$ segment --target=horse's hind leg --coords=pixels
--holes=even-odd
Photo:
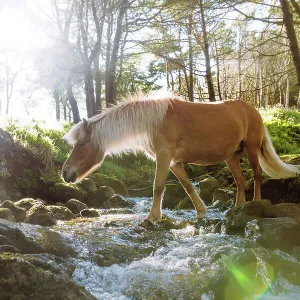
[[[235,206],[240,206],[244,204],[245,202],[245,184],[246,182],[244,174],[242,172],[240,164],[240,159],[243,154],[243,152],[237,152],[239,153],[235,153],[226,160],[226,163],[234,178],[237,188],[237,192]]]
[[[247,149],[247,156],[253,172],[254,184],[254,195],[253,200],[261,200],[261,188],[262,174],[261,169],[259,164],[258,153],[259,150],[257,150]]]
[[[178,179],[193,203],[197,213],[197,218],[200,219],[204,217],[205,215],[206,209],[205,205],[195,190],[186,173],[182,164],[180,163],[176,163],[172,165],[171,164],[170,169],[173,173]]]
[[[156,171],[154,183],[153,196],[153,201],[151,209],[149,214],[147,218],[145,219],[147,220],[151,223],[152,223],[160,219],[161,219],[162,215],[161,209],[162,205],[162,197],[165,185],[166,178],[168,173],[171,160],[172,157],[168,151],[161,151],[160,153],[156,153]]]

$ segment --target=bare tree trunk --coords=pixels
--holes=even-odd
[[[60,82],[56,81],[58,82],[55,82],[53,91],[53,95],[55,100],[56,116],[56,120],[59,121],[60,121],[60,97],[59,90]]]
[[[287,75],[286,83],[286,87],[285,100],[285,109],[288,109],[289,107],[289,76]]]
[[[291,12],[290,11],[289,5],[287,0],[280,0],[281,7],[283,15],[283,20],[286,30],[287,36],[289,40],[290,51],[291,51],[296,72],[298,84],[298,87],[300,87],[300,55],[299,46],[294,26],[293,21],[293,16]]]
[[[106,52],[106,60],[105,79],[105,95],[106,107],[109,107],[110,105],[108,92],[109,88],[108,89],[109,83],[109,79],[110,65],[110,61],[111,43],[111,39],[113,27],[113,18],[111,10],[108,15],[107,18],[107,30],[106,35],[107,39]],[[109,9],[110,10],[110,6]]]
[[[188,51],[189,57],[189,98],[190,102],[194,102],[194,85],[193,66],[193,57],[192,38],[192,13],[190,12],[188,19],[188,37],[189,53]]]
[[[74,96],[72,89],[72,85],[71,78],[69,77],[66,82],[67,94],[68,99],[70,104],[73,117],[73,122],[76,123],[80,122],[80,117],[77,102]]]
[[[128,0],[122,0],[120,6],[119,14],[118,15],[117,20],[117,24],[112,51],[111,56],[109,68],[108,81],[108,86],[107,97],[106,102],[110,104],[108,105],[115,104],[116,104],[116,68],[118,60],[118,55],[122,33],[122,25],[125,14],[128,7]]]
[[[96,28],[97,37],[97,41],[95,46],[94,51],[91,56],[93,55],[95,58],[94,57],[95,79],[95,89],[96,97],[95,102],[96,100],[95,107],[95,113],[101,112],[102,108],[101,99],[102,87],[102,83],[100,67],[99,58],[102,41],[103,30],[105,17],[106,12],[107,0],[103,0],[102,5],[102,10],[101,21],[99,21],[97,14],[96,3],[95,5],[95,0],[92,0],[92,8],[93,16]],[[93,56],[89,59],[93,60]]]
[[[199,0],[200,11],[202,28],[203,37],[204,45],[204,51],[206,70],[206,77],[208,88],[209,97],[209,101],[216,101],[215,96],[214,88],[213,84],[211,68],[210,61],[209,47],[207,34],[205,16],[204,18],[204,13],[203,0]]]
[[[222,101],[222,96],[220,82],[220,64],[219,55],[217,47],[217,42],[215,38],[214,42],[215,40],[215,47],[216,59],[217,75],[216,73],[217,77],[217,85],[219,100]]]

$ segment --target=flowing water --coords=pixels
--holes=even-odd
[[[126,210],[101,211],[101,217],[93,220],[82,222],[61,222],[54,229],[72,241],[73,246],[77,249],[78,256],[71,259],[76,268],[72,278],[92,293],[97,299],[223,299],[227,300],[244,299],[300,299],[300,259],[277,249],[273,250],[268,250],[241,236],[222,233],[215,233],[193,223],[195,215],[194,210],[177,211],[163,211],[172,219],[172,223],[166,222],[164,226],[158,226],[151,229],[145,229],[137,226],[148,213],[151,202],[151,198],[134,198],[135,204],[134,209]],[[208,215],[208,220],[217,220],[222,218],[224,214],[209,208]]]

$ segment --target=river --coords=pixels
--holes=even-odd
[[[227,235],[223,229],[216,233],[215,227],[208,228],[194,223],[195,214],[193,210],[174,211],[164,210],[163,213],[173,220],[147,230],[138,225],[148,213],[151,203],[151,198],[131,198],[136,203],[132,209],[99,210],[101,214],[100,218],[81,221],[60,222],[53,229],[69,239],[79,255],[68,260],[77,267],[73,274],[73,279],[88,290],[98,299],[177,299],[221,299],[229,300],[242,299],[300,299],[300,261],[297,253],[293,255],[281,251],[277,249],[267,249],[240,235]],[[224,214],[216,209],[208,208],[207,220],[215,220],[222,219]]]

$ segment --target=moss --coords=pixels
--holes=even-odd
[[[87,192],[82,190],[76,185],[65,183],[58,183],[53,186],[52,193],[55,194],[57,201],[63,202],[67,202],[69,200],[73,198],[81,201],[85,200],[87,196]]]
[[[98,188],[101,186],[108,186],[112,188],[116,193],[126,197],[129,196],[127,189],[124,183],[121,181],[117,179],[109,177],[105,175],[97,173],[90,175],[90,178],[93,180],[97,187]]]

